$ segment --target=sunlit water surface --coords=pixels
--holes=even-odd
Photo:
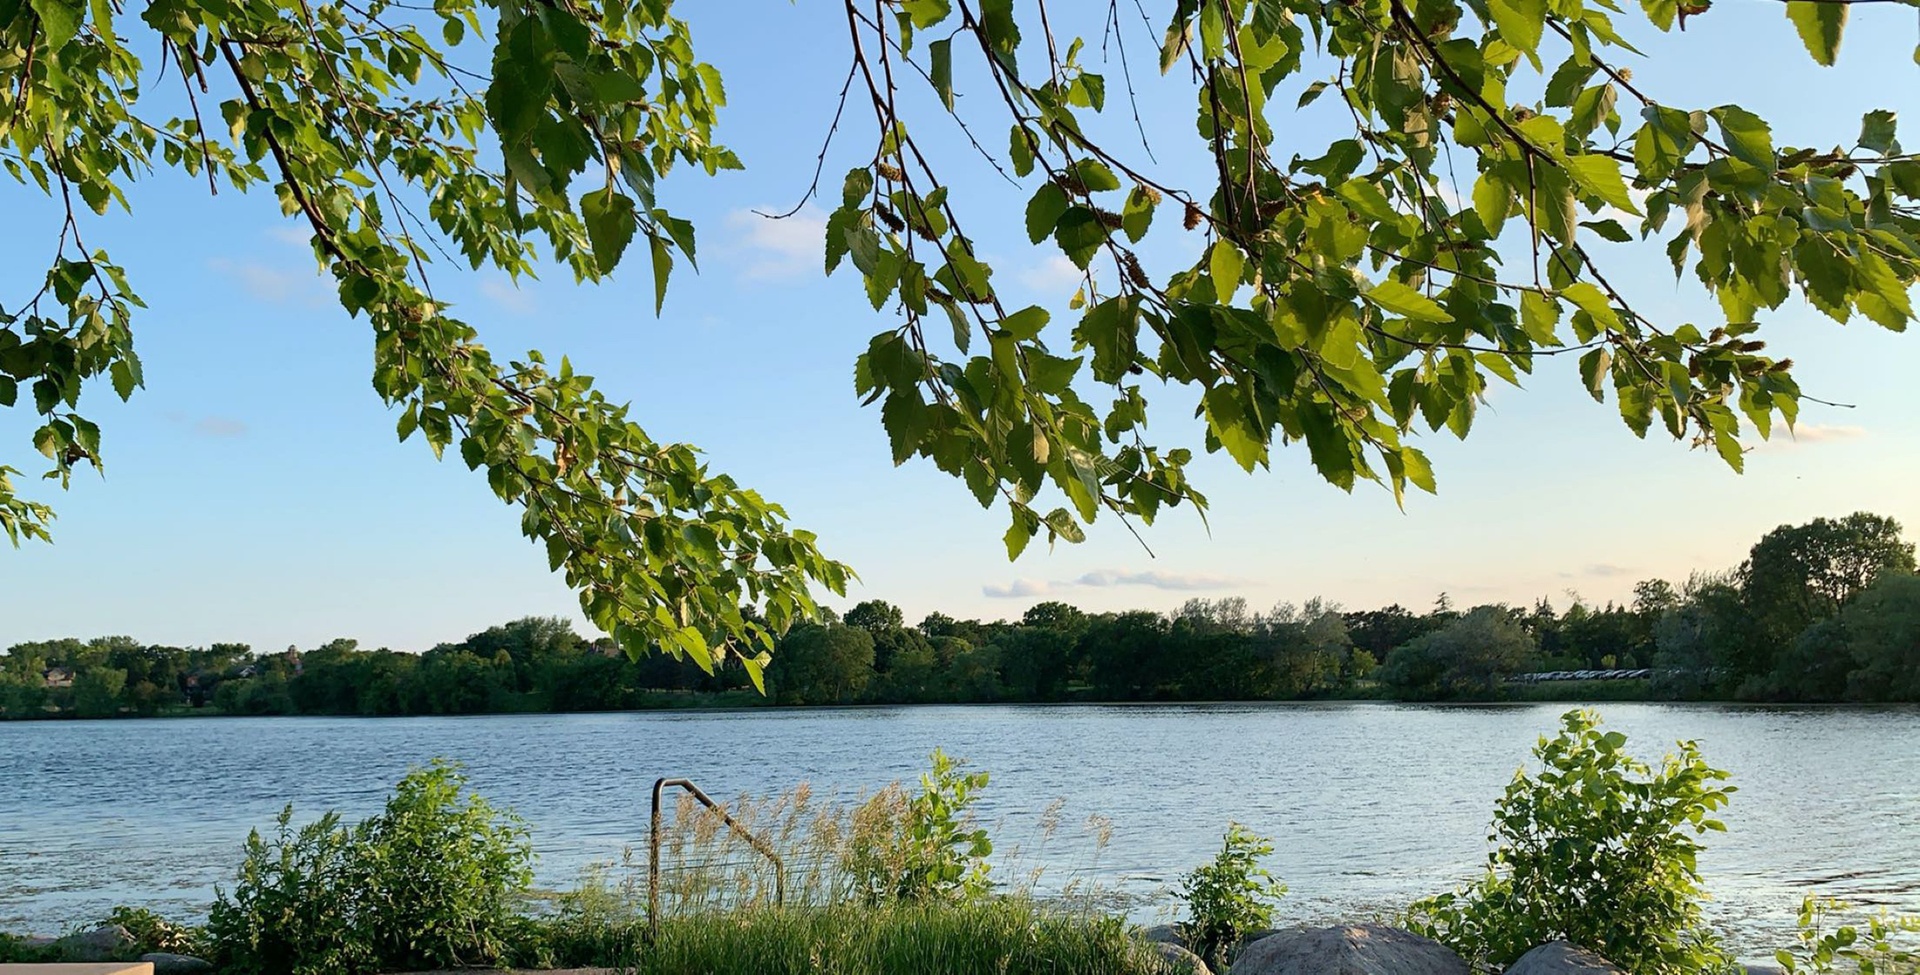
[[[267,826],[286,802],[308,817],[328,808],[356,817],[372,813],[406,769],[438,756],[464,763],[476,790],[532,824],[540,885],[570,887],[587,865],[645,845],[649,786],[657,776],[687,776],[717,796],[778,792],[802,782],[847,796],[920,773],[936,745],[992,773],[979,810],[1002,849],[1022,848],[1022,870],[1045,865],[1051,883],[1070,876],[1096,880],[1139,921],[1164,917],[1176,875],[1210,856],[1230,819],[1276,839],[1272,867],[1290,886],[1283,913],[1293,921],[1381,915],[1474,877],[1484,860],[1490,807],[1538,737],[1555,729],[1561,706],[1451,707],[1334,704],[1254,706],[944,707],[394,719],[245,719],[0,723],[0,930],[58,931],[128,902],[187,917],[203,913],[217,884],[229,881],[248,830]],[[1699,739],[1711,764],[1733,771],[1739,791],[1702,864],[1715,900],[1710,912],[1744,954],[1761,955],[1787,938],[1800,896],[1812,891],[1865,904],[1920,911],[1920,710],[1609,705],[1602,712],[1643,757],[1656,758],[1678,738]],[[1041,844],[1041,813],[1064,798],[1066,827]],[[1079,824],[1091,813],[1111,819],[1111,839],[1102,850]]]

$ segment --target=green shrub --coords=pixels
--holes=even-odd
[[[479,796],[461,794],[466,780],[453,766],[437,761],[404,777],[381,814],[349,828],[333,812],[295,830],[290,805],[279,815],[275,839],[263,840],[257,831],[250,835],[233,892],[218,891],[207,925],[216,961],[228,972],[296,975],[457,966],[493,962],[505,953],[504,935],[518,926],[511,907],[530,879],[531,850],[518,819],[498,813]]]
[[[1224,836],[1222,848],[1211,863],[1205,864],[1180,878],[1181,896],[1189,917],[1177,927],[1188,948],[1217,968],[1229,960],[1226,956],[1246,934],[1272,925],[1276,902],[1287,890],[1259,862],[1273,852],[1271,842],[1237,823],[1231,823]]]
[[[520,919],[507,937],[509,947],[504,960],[515,968],[544,969],[586,967],[613,967],[628,969],[638,963],[646,933],[642,897],[630,861],[619,883],[608,882],[612,864],[589,866],[579,889],[558,895],[553,913]]]
[[[870,905],[887,901],[963,901],[981,897],[991,889],[988,858],[993,848],[987,831],[974,823],[970,810],[990,778],[986,772],[964,773],[959,763],[937,749],[931,754],[932,770],[921,777],[921,792],[892,807],[869,805],[860,811],[884,815],[893,808],[893,821],[879,828],[857,821],[843,861],[861,898]]]
[[[23,937],[0,932],[0,964],[11,963],[25,964],[58,961],[56,953],[45,947],[29,946]]]
[[[153,952],[195,955],[205,950],[203,929],[170,921],[148,909],[120,906],[114,908],[100,924],[107,925],[118,925],[126,929],[132,937],[138,954]]]
[[[1843,910],[1848,906],[1836,900],[1807,897],[1803,902],[1798,921],[1798,942],[1793,948],[1776,951],[1776,958],[1788,975],[1827,975],[1846,971],[1860,975],[1916,975],[1920,969],[1920,917],[1881,915],[1867,918],[1864,928],[1847,923],[1826,930],[1827,915]]]
[[[1541,741],[1533,753],[1543,766],[1534,777],[1518,773],[1498,804],[1490,838],[1498,844],[1483,880],[1468,889],[1418,902],[1409,910],[1409,927],[1445,943],[1477,964],[1505,965],[1538,944],[1561,938],[1591,949],[1637,975],[1679,975],[1732,971],[1732,961],[1704,922],[1699,903],[1704,897],[1696,867],[1700,834],[1725,827],[1711,816],[1734,790],[1721,784],[1729,775],[1704,763],[1694,742],[1681,742],[1679,756],[1668,755],[1657,773],[1625,753],[1626,735],[1600,732],[1598,715],[1577,709],[1564,715],[1559,736]]]

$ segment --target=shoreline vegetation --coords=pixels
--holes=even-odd
[[[1242,598],[1192,599],[1174,612],[1088,612],[1062,602],[1039,602],[1014,621],[961,620],[936,612],[910,625],[897,607],[875,599],[785,633],[766,668],[764,696],[735,657],[711,665],[659,653],[631,660],[609,641],[584,639],[558,618],[519,619],[419,653],[361,649],[353,639],[267,654],[237,643],[188,648],[144,644],[129,637],[22,642],[0,655],[0,719],[143,717],[187,714],[385,716],[582,712],[855,704],[1214,702],[1365,700],[1484,702],[1714,701],[1879,703],[1920,701],[1920,584],[1913,547],[1889,518],[1864,513],[1775,529],[1760,540],[1740,567],[1719,574],[1697,574],[1678,587],[1657,578],[1636,584],[1631,603],[1591,605],[1576,597],[1564,612],[1543,598],[1530,607],[1495,604],[1459,609],[1444,594],[1423,614],[1397,605],[1354,612],[1317,599],[1255,612]]]
[[[165,951],[164,972],[230,975],[353,975],[498,966],[526,970],[601,968],[639,975],[780,975],[829,970],[847,975],[1188,975],[1335,971],[1338,951],[1391,951],[1353,970],[1403,970],[1377,963],[1411,952],[1435,963],[1419,972],[1532,972],[1525,959],[1585,949],[1620,966],[1577,969],[1643,975],[1737,975],[1750,971],[1700,909],[1707,894],[1695,864],[1735,791],[1692,741],[1651,765],[1630,757],[1625,734],[1605,731],[1594,711],[1570,710],[1494,804],[1485,875],[1463,887],[1330,928],[1301,929],[1287,916],[1284,883],[1265,869],[1272,841],[1227,822],[1218,854],[1177,877],[1173,924],[1143,928],[1115,915],[1097,885],[1077,879],[1042,894],[1039,877],[1052,866],[998,850],[972,810],[991,777],[936,750],[916,786],[898,783],[845,801],[799,786],[777,796],[740,798],[724,811],[749,837],[726,827],[720,815],[685,797],[667,812],[657,892],[631,858],[587,870],[576,888],[555,894],[531,888],[534,855],[527,823],[470,791],[459,767],[437,760],[406,775],[376,815],[352,824],[333,812],[296,818],[293,807],[246,839],[238,868],[198,925],[127,905],[58,939],[0,932],[0,963],[128,959]],[[1772,954],[1787,974],[1915,975],[1920,969],[1920,918],[1851,915],[1844,904],[1805,898],[1794,942]],[[1326,964],[1272,968],[1263,959],[1311,950]],[[786,867],[752,854],[757,845],[778,851]],[[1088,823],[1103,849],[1109,825]]]

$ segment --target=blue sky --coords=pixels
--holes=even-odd
[[[1003,512],[979,510],[963,487],[919,461],[894,469],[877,416],[853,397],[852,359],[892,318],[872,312],[854,278],[821,276],[819,209],[776,224],[748,211],[788,208],[804,188],[845,68],[844,24],[827,3],[684,4],[702,54],[724,72],[731,100],[720,137],[748,163],[747,173],[672,178],[668,199],[700,227],[701,274],[677,274],[663,316],[654,317],[645,263],[630,264],[607,286],[579,289],[560,271],[516,287],[502,276],[440,267],[434,282],[498,353],[565,352],[658,437],[700,444],[715,466],[764,491],[863,577],[848,599],[887,598],[915,619],[935,608],[958,616],[1014,617],[1038,599],[1061,598],[1090,609],[1170,608],[1191,597],[1243,596],[1256,606],[1321,595],[1353,607],[1429,604],[1443,590],[1460,602],[1623,598],[1636,580],[1733,566],[1760,534],[1778,524],[1869,509],[1920,525],[1920,343],[1860,321],[1843,328],[1801,305],[1768,318],[1772,351],[1795,358],[1804,390],[1855,409],[1805,405],[1800,440],[1758,447],[1742,476],[1681,443],[1635,440],[1611,408],[1588,400],[1566,363],[1546,363],[1523,390],[1497,390],[1467,442],[1425,437],[1440,478],[1439,497],[1412,496],[1403,512],[1385,491],[1364,486],[1349,496],[1317,479],[1299,448],[1276,450],[1274,470],[1247,477],[1223,458],[1203,458],[1194,471],[1213,502],[1207,525],[1176,509],[1144,534],[1153,556],[1108,518],[1083,543],[1006,562]],[[41,482],[20,411],[0,412],[0,459],[30,472],[20,486],[57,506],[56,543],[0,552],[0,642],[117,632],[181,645],[240,639],[265,650],[350,635],[365,645],[417,650],[523,614],[578,615],[573,597],[478,476],[393,437],[394,420],[369,387],[370,334],[336,308],[299,232],[264,193],[212,197],[182,175],[161,173],[131,193],[136,212],[89,225],[89,244],[111,249],[151,307],[135,324],[148,386],[124,406],[102,385],[82,405],[106,429],[107,477],[79,476],[68,493]],[[1774,2],[1725,0],[1679,35],[1645,37],[1635,84],[1675,104],[1704,108],[1735,100],[1773,121],[1778,144],[1851,145],[1863,110],[1886,107],[1920,119],[1912,10],[1858,7],[1837,68],[1813,66]],[[946,149],[1000,282],[1062,312],[1071,287],[1058,259],[1025,244],[1014,194],[929,115],[927,139]],[[1657,321],[1714,321],[1714,308],[1690,283],[1676,285],[1657,244],[1617,256],[1614,276]],[[7,188],[0,248],[9,294],[36,278],[57,229],[53,210],[27,190]],[[1165,175],[1193,184],[1192,105],[1183,87],[1143,77],[1142,109]],[[1340,131],[1322,106],[1280,125],[1282,150],[1314,154]],[[857,103],[826,168],[829,187],[872,146]],[[1178,394],[1162,393],[1156,428],[1167,441],[1192,436]],[[1193,258],[1198,239],[1175,234],[1151,246],[1165,268]],[[1003,141],[1005,121],[981,106],[983,142]],[[1132,22],[1136,66],[1149,60],[1146,32]]]

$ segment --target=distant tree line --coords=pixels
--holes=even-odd
[[[359,649],[354,640],[337,640],[304,652],[257,653],[238,643],[189,648],[144,645],[127,637],[20,643],[0,657],[0,717],[155,715],[210,707],[227,714],[391,715],[613,710],[693,705],[1115,701],[1242,701],[1361,697],[1419,700],[1493,700],[1542,694],[1515,676],[1550,671],[1651,671],[1635,687],[1567,684],[1569,695],[1627,695],[1672,700],[1920,701],[1920,585],[1913,548],[1892,519],[1864,513],[1775,529],[1759,541],[1742,564],[1728,572],[1696,575],[1679,588],[1658,579],[1637,584],[1631,603],[1591,606],[1576,598],[1564,613],[1543,599],[1528,608],[1497,604],[1456,610],[1445,594],[1423,614],[1398,606],[1350,612],[1320,600],[1255,613],[1243,599],[1191,600],[1175,612],[1088,613],[1059,601],[1036,604],[1017,621],[958,620],[937,612],[911,626],[890,603],[868,600],[839,618],[791,629],[777,648],[762,698],[737,667],[708,673],[689,661],[659,654],[631,661],[605,641],[588,641],[559,619],[521,619],[421,653]]]

